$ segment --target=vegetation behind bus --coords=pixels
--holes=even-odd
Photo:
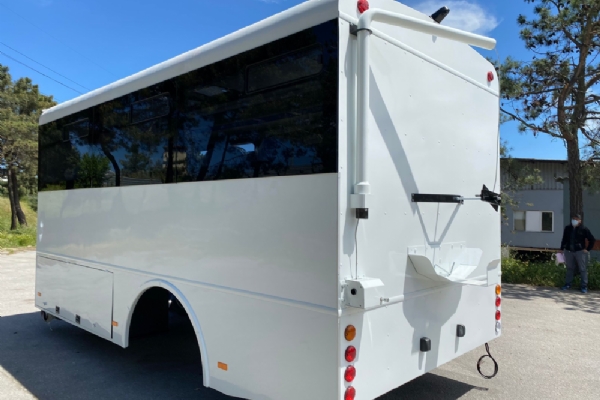
[[[13,81],[8,68],[0,64],[0,167],[2,171],[2,184],[0,188],[0,248],[10,246],[35,245],[35,216],[34,211],[37,207],[38,122],[42,110],[50,107],[56,104],[51,96],[47,96],[40,94],[38,86],[33,84],[32,80],[26,77]],[[23,198],[30,204],[32,208],[20,205]],[[20,227],[21,231],[8,233],[8,230],[15,231]],[[27,228],[28,224],[33,224],[33,228]]]

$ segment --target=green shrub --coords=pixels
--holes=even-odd
[[[505,283],[526,284],[536,286],[541,286],[560,287],[564,285],[566,274],[566,269],[563,264],[556,266],[554,262],[538,262],[524,261],[513,258],[504,258],[502,261],[502,281]],[[591,290],[600,290],[600,262],[596,261],[592,261],[588,266],[588,288]],[[573,287],[579,287],[580,283],[580,278],[578,275],[573,282]]]
[[[32,210],[36,212],[38,211],[38,196],[36,195],[31,195],[27,196],[26,200]]]

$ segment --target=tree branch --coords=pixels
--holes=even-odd
[[[507,115],[518,121],[530,129],[535,130],[535,131],[544,133],[556,138],[565,139],[563,136],[557,134],[530,123],[525,120],[517,115],[508,111],[501,107],[501,111]]]

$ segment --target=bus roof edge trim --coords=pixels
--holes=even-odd
[[[40,125],[46,124],[61,118],[117,98],[127,94],[217,62],[276,40],[339,17],[338,0],[310,0],[273,16],[163,62],[127,77],[46,110],[42,114],[39,121]]]

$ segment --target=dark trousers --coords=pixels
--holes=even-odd
[[[572,251],[564,251],[566,264],[567,268],[566,277],[566,285],[571,285],[573,281],[574,275],[577,268],[581,275],[581,288],[587,288],[588,282],[587,265],[589,257],[589,253],[585,253],[584,251],[570,252]]]

